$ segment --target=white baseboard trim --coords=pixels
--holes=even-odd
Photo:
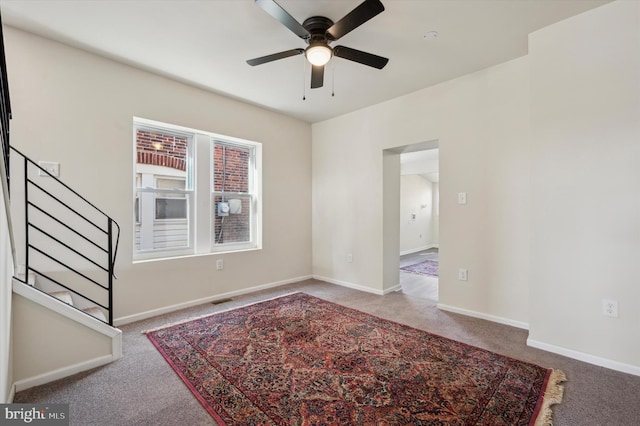
[[[402,286],[399,284],[392,287],[383,290],[382,294],[385,295],[402,290]]]
[[[307,280],[313,277],[309,275],[260,285],[244,289],[210,296],[185,302],[151,310],[114,319],[114,325],[119,326],[146,319],[183,309],[219,300],[226,299],[258,291]]]
[[[413,249],[406,250],[400,252],[400,256],[414,253],[433,248],[439,248],[439,244],[430,244],[425,246]]]
[[[591,364],[607,368],[629,374],[640,376],[640,366],[637,366],[616,361],[581,352],[566,348],[538,341],[530,339],[527,339],[526,344],[531,347],[537,348]]]
[[[14,383],[15,392],[19,392],[27,389],[57,380],[94,368],[108,364],[115,360],[113,356],[109,355],[105,355],[97,358],[55,370],[32,377],[20,380]]]
[[[511,326],[522,329],[527,330],[529,329],[529,324],[524,322],[517,321],[506,318],[496,316],[479,312],[451,306],[444,304],[438,303],[437,305],[438,309],[468,316],[502,324]]]
[[[337,285],[361,291],[378,295],[384,295],[392,291],[396,291],[398,286],[394,287],[386,291],[380,290],[375,289],[357,284],[352,283],[331,278],[317,275],[313,275],[314,279]]]

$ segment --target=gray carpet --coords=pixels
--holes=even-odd
[[[565,388],[564,402],[554,407],[554,425],[559,426],[613,426],[638,425],[640,417],[640,378],[584,363],[536,349],[526,347],[527,331],[437,310],[434,301],[397,292],[382,297],[312,280],[234,298],[232,301],[216,305],[208,304],[123,326],[123,358],[109,365],[18,393],[14,402],[69,403],[71,424],[81,426],[100,425],[153,425],[157,426],[210,425],[216,424],[141,331],[182,319],[231,308],[296,291],[301,291],[347,306],[502,354],[543,366],[562,369],[568,378]]]

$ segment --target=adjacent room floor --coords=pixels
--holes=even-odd
[[[362,292],[314,280],[310,280],[242,296],[221,304],[207,304],[123,326],[123,358],[111,364],[52,383],[20,392],[16,395],[15,402],[58,403],[70,403],[70,424],[80,426],[167,425],[215,425],[214,421],[141,331],[184,319],[225,310],[289,293],[300,291],[337,303],[502,354],[550,368],[562,369],[568,377],[565,387],[564,402],[554,408],[554,426],[566,426],[637,425],[640,418],[640,377],[613,371],[526,346],[527,331],[499,324],[438,310],[433,300],[400,292],[381,296]]]
[[[400,270],[400,283],[403,293],[413,296],[427,299],[438,302],[438,277],[408,272]],[[412,265],[427,260],[438,260],[438,248],[432,248],[427,250],[400,256],[400,267]]]

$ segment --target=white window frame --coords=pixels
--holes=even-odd
[[[216,243],[216,237],[215,230],[213,225],[215,217],[212,217],[211,251],[215,252],[234,251],[252,249],[259,247],[259,226],[258,224],[260,200],[259,192],[258,188],[260,179],[258,177],[258,144],[252,142],[244,141],[240,143],[237,139],[225,138],[214,138],[211,139],[211,165],[212,177],[210,181],[212,182],[211,193],[211,206],[213,214],[217,214],[217,207],[215,204],[215,197],[220,196],[228,199],[235,196],[242,198],[250,197],[250,238],[248,242]],[[215,182],[213,177],[215,145],[222,145],[250,150],[249,161],[248,182],[248,192],[215,191],[213,186]]]
[[[190,128],[134,117],[133,122],[133,195],[132,199],[133,235],[133,262],[166,259],[262,249],[262,147],[261,143]],[[137,162],[136,141],[136,133],[137,129],[157,131],[166,134],[174,133],[178,136],[190,138],[187,162],[186,191],[168,190],[174,194],[178,192],[188,194],[189,240],[189,248],[176,250],[161,249],[137,251],[135,239],[136,227],[134,206],[136,195],[140,191],[136,186],[136,166]],[[215,210],[213,184],[214,172],[213,168],[214,142],[249,148],[254,152],[251,157],[252,171],[249,175],[252,200],[251,231],[250,241],[242,243],[215,244],[214,227]],[[164,192],[165,190],[154,190],[152,192]]]

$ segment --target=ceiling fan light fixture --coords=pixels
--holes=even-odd
[[[305,51],[305,55],[308,61],[313,65],[322,66],[329,62],[333,54],[332,49],[327,45],[323,43],[319,43],[310,45]]]

